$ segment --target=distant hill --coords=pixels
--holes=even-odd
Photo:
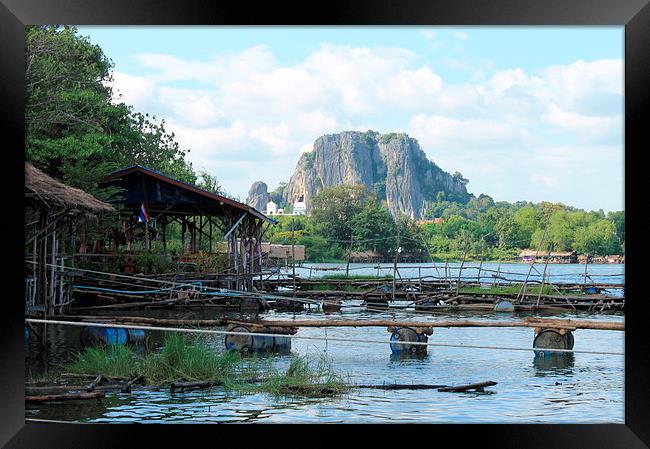
[[[399,211],[417,220],[423,217],[428,202],[436,201],[441,191],[447,200],[466,203],[471,196],[466,189],[467,180],[458,173],[452,175],[444,171],[428,159],[416,140],[403,133],[382,134],[375,132],[344,131],[340,133],[321,136],[314,142],[313,150],[302,154],[292,175],[282,194],[284,205],[303,199],[309,211],[311,201],[323,188],[343,184],[364,184],[382,200],[386,201],[388,208],[395,216]],[[258,207],[268,196],[266,185],[258,181],[251,188],[247,203]]]

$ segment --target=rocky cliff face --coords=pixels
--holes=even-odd
[[[324,188],[341,184],[363,184],[376,193],[380,199],[385,200],[390,211],[394,214],[403,213],[417,219],[421,218],[425,210],[427,201],[435,201],[438,192],[444,192],[447,199],[465,202],[470,197],[465,186],[467,181],[457,176],[452,176],[427,159],[416,140],[404,134],[391,134],[383,135],[370,131],[366,132],[347,131],[336,134],[324,135],[315,141],[312,152],[302,153],[293,175],[284,191],[283,198],[288,204],[303,198],[309,211],[312,198]]]
[[[266,206],[270,199],[270,196],[268,192],[268,187],[266,183],[259,181],[254,182],[249,190],[248,195],[246,200],[246,204],[252,207],[261,212],[263,212],[266,210]]]

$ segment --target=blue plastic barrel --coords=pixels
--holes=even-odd
[[[225,339],[225,345],[226,349],[245,353],[250,352],[284,352],[291,349],[291,339],[282,335],[274,336],[238,335],[228,334]],[[235,326],[228,330],[240,334],[247,334],[252,332],[250,328],[246,326]],[[263,333],[260,330],[255,332]]]
[[[114,327],[100,327],[88,326],[83,328],[80,337],[82,345],[87,346],[97,346],[118,345],[135,344],[143,342],[145,338],[145,331],[140,329],[129,329]]]
[[[497,312],[514,312],[515,309],[513,304],[509,301],[503,300],[495,304],[494,310]]]
[[[273,347],[274,352],[280,352],[282,353],[291,351],[291,338],[282,336],[278,336],[274,337],[274,349]]]
[[[390,346],[392,353],[396,354],[407,353],[422,353],[427,351],[427,345],[419,345],[407,344],[410,342],[420,342],[424,343],[428,342],[428,336],[424,333],[417,333],[413,328],[405,327],[396,328],[391,335],[390,340],[391,341]]]

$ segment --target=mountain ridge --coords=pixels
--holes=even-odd
[[[465,186],[468,181],[457,172],[453,175],[443,170],[427,158],[418,141],[404,133],[381,134],[374,131],[343,131],[338,133],[322,135],[315,140],[312,151],[304,152],[298,160],[294,172],[282,193],[282,198],[285,204],[291,204],[296,201],[304,200],[308,211],[316,194],[325,188],[342,184],[363,184],[380,199],[385,201],[392,215],[405,214],[415,219],[423,218],[428,203],[438,201],[441,191],[446,199],[464,203],[471,197]],[[247,204],[259,203],[259,197],[250,196],[256,185],[260,194],[259,180],[251,188]]]

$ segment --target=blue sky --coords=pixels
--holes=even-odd
[[[115,63],[114,89],[122,94],[120,100],[165,119],[197,169],[204,169],[216,176],[227,190],[243,199],[252,181],[263,180],[272,189],[290,177],[301,152],[310,150],[314,140],[321,135],[349,129],[404,132],[417,139],[431,160],[448,172],[460,171],[470,182],[467,187],[473,194],[487,193],[497,200],[553,201],[587,209],[623,210],[623,27],[169,27],[80,27]]]

